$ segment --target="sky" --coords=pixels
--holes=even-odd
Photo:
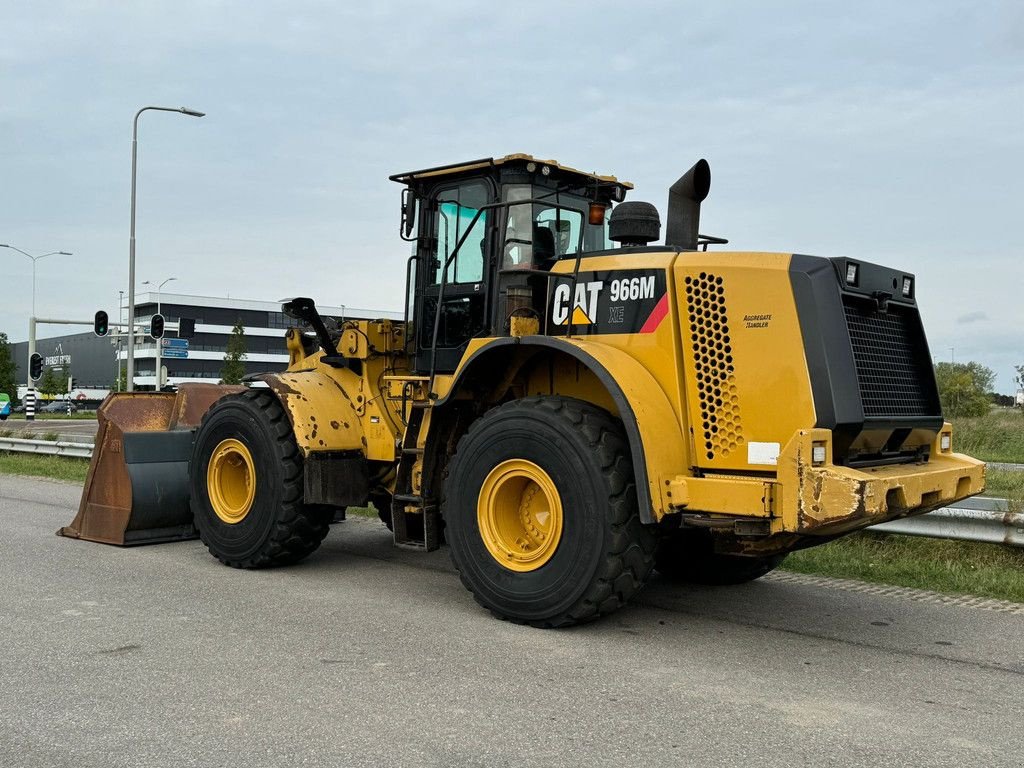
[[[37,315],[89,320],[100,307],[115,315],[119,290],[127,290],[132,115],[142,106],[185,106],[208,113],[202,119],[151,111],[140,118],[138,152],[137,281],[176,278],[166,291],[269,300],[307,294],[324,304],[401,310],[408,245],[398,238],[400,187],[386,178],[395,172],[521,151],[634,182],[631,198],[655,202],[664,217],[668,186],[701,156],[710,161],[714,184],[702,211],[702,232],[730,238],[730,248],[853,257],[912,271],[935,359],[976,360],[994,369],[998,391],[1013,391],[1013,365],[1024,363],[1024,225],[1024,5],[1018,2],[602,2],[306,2],[0,2],[0,241],[34,254],[71,251],[37,261]],[[0,331],[23,341],[31,312],[32,262],[16,252],[0,248]]]

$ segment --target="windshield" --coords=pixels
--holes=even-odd
[[[580,196],[558,192],[554,190],[524,184],[507,186],[504,191],[504,201],[514,204],[509,206],[505,231],[502,265],[505,269],[546,268],[555,260],[585,252],[608,249],[607,226],[607,212],[603,223],[592,226],[588,221],[590,201]],[[532,203],[520,203],[530,199],[541,201]]]

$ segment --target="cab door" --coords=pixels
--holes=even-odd
[[[428,237],[421,238],[414,326],[417,340],[414,366],[417,371],[447,373],[455,370],[469,339],[486,334],[488,325],[490,256],[492,251],[494,210],[481,208],[494,200],[493,185],[486,179],[475,179],[434,188],[424,207],[428,219],[422,223]],[[445,263],[448,269],[442,274]]]

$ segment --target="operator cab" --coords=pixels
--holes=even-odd
[[[407,267],[407,341],[415,372],[442,373],[454,371],[471,337],[509,335],[513,317],[535,317],[541,331],[548,272],[556,261],[613,247],[607,233],[611,204],[622,201],[632,185],[612,177],[586,173],[521,153],[394,175],[389,178],[403,184],[401,236],[415,245]]]

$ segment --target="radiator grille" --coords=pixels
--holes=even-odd
[[[702,272],[685,278],[693,358],[700,405],[705,454],[708,459],[714,459],[716,455],[726,457],[745,442],[740,417],[739,400],[735,381],[730,332],[726,310],[724,279],[719,275]]]
[[[922,328],[916,309],[890,304],[887,313],[878,312],[873,304],[844,296],[844,306],[854,357],[865,418],[899,418],[933,416],[939,414],[940,408],[933,383],[933,375]]]

